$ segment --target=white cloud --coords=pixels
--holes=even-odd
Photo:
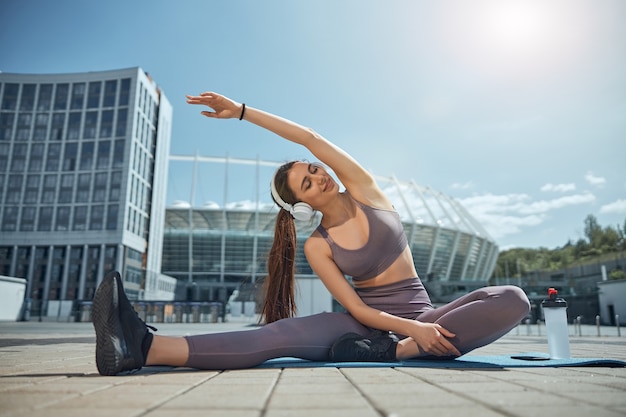
[[[490,194],[478,195],[458,200],[485,228],[490,234],[495,239],[521,232],[523,228],[541,225],[548,217],[548,212],[560,209],[569,206],[590,203],[596,200],[592,193],[583,193],[571,195],[549,200],[532,201],[531,197],[526,194],[514,194],[496,195]]]
[[[469,182],[461,183],[453,183],[451,186],[452,189],[465,190],[470,189],[474,187],[474,185],[470,180]]]
[[[594,186],[602,186],[606,183],[606,179],[603,177],[596,176],[590,171],[589,170],[585,176],[585,180],[590,184]]]
[[[541,191],[547,192],[551,191],[558,192],[564,192],[573,191],[576,189],[576,185],[574,183],[558,184],[554,184],[548,183],[541,187]]]
[[[568,206],[594,202],[596,197],[590,193],[584,193],[582,194],[578,194],[561,197],[556,199],[536,201],[519,208],[519,212],[524,214],[543,213],[548,211],[562,208]]]
[[[604,205],[600,208],[600,213],[614,213],[619,214],[626,213],[626,199],[619,199],[614,202]]]

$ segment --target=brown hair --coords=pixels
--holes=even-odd
[[[281,208],[276,219],[273,245],[268,256],[268,275],[263,285],[265,296],[261,313],[261,317],[267,323],[294,316],[296,311],[294,284],[296,244],[296,231],[294,219],[289,212]],[[291,161],[281,166],[277,171],[274,180],[277,192],[286,203],[295,204],[297,200],[287,183],[287,175],[290,169],[296,161]]]

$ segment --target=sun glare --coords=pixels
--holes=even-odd
[[[448,51],[465,67],[471,69],[484,76],[511,79],[530,79],[538,76],[542,77],[562,71],[582,54],[581,45],[585,44],[586,29],[584,11],[571,3],[556,1],[516,0],[485,0],[472,2],[455,2],[453,7],[446,7],[442,15],[441,28],[442,39]]]
[[[530,51],[533,49],[540,47],[542,39],[544,39],[549,32],[549,19],[544,10],[540,10],[531,2],[510,2],[504,1],[494,5],[491,9],[486,10],[484,30],[484,36],[490,38],[494,45],[504,50],[509,49],[513,49],[519,52],[525,50]]]

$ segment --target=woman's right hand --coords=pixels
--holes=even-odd
[[[213,92],[205,92],[196,96],[186,95],[188,104],[204,105],[210,107],[214,111],[203,111],[200,113],[207,117],[224,119],[231,118],[238,118],[241,116],[243,108],[242,104],[236,102],[226,97]]]
[[[416,321],[414,328],[410,335],[416,343],[421,352],[423,352],[437,356],[461,356],[461,354],[455,346],[447,339],[455,337],[455,334],[442,327],[441,325],[434,323],[427,323]]]

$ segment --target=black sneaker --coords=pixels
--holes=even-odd
[[[147,326],[138,316],[125,294],[120,274],[115,270],[106,275],[95,294],[92,307],[92,320],[96,334],[96,365],[100,374],[109,376],[116,375],[122,372],[139,369],[145,365],[147,354],[154,336],[148,331],[148,327],[157,330],[151,326]]]
[[[356,333],[348,333],[340,337],[332,346],[330,352],[330,357],[332,361],[339,362],[391,362],[396,360],[396,349],[399,339],[392,333],[376,330],[367,336],[363,336]]]

